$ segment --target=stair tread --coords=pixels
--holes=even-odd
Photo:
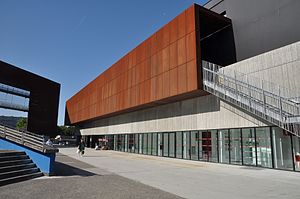
[[[3,159],[6,158],[19,157],[28,157],[28,155],[24,154],[19,154],[21,155],[16,155],[4,156],[0,156],[0,161],[3,157]]]
[[[29,159],[23,159],[15,160],[1,161],[0,164],[3,163],[16,162],[29,161],[30,160],[31,162],[31,159],[27,158]]]
[[[44,175],[42,172],[35,172],[37,173],[33,173],[22,175],[12,177],[3,179],[0,179],[0,183],[3,182],[16,179],[27,177],[33,176],[40,177]]]
[[[30,168],[22,169],[13,171],[3,172],[5,173],[0,173],[0,176],[3,175],[11,174],[14,173],[27,171],[34,170],[40,170],[36,167],[32,168]]]
[[[21,152],[23,151],[11,150],[0,150],[0,153],[15,152]]]
[[[35,165],[35,164],[31,162],[31,163],[24,164],[14,165],[5,166],[1,167],[0,165],[0,170],[3,169],[11,168],[23,166],[30,166]]]

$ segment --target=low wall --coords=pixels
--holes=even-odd
[[[11,150],[24,151],[31,159],[44,174],[48,175],[52,175],[54,172],[55,153],[43,153],[30,148],[13,142],[2,138],[0,138],[0,149]]]

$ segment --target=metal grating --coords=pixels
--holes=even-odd
[[[225,69],[218,65],[204,61],[202,62],[203,74],[203,82],[204,90],[212,94],[253,114],[299,137],[300,137],[300,111],[299,96],[293,96],[296,92],[289,89],[283,88],[278,85],[241,73],[231,69]]]

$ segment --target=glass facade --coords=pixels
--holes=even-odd
[[[173,132],[174,133],[169,133],[169,157],[175,157],[175,133]]]
[[[275,127],[273,128],[272,129],[273,144],[274,164],[274,168],[282,169],[287,170],[293,170],[293,161],[291,144],[291,138],[290,134],[279,128]]]
[[[168,148],[169,144],[168,146],[169,140],[169,133],[163,133],[163,156],[168,157],[169,156],[168,153]]]
[[[151,155],[152,151],[152,133],[148,133],[148,147],[147,154],[150,155]]]
[[[190,133],[188,130],[187,132],[183,132],[183,158],[186,159],[190,159]]]
[[[219,160],[220,163],[229,163],[230,151],[229,146],[230,148],[229,141],[229,130],[221,130],[218,132],[218,136]]]
[[[142,136],[142,152],[143,154],[147,154],[148,148],[148,141],[147,143],[148,139],[147,134],[141,134]]]
[[[152,155],[157,155],[157,151],[158,147],[157,142],[157,133],[153,133],[152,141],[153,139],[152,146]]]
[[[293,153],[294,158],[293,156],[293,158],[295,169],[296,171],[300,171],[300,138],[295,136],[292,136]]]
[[[272,168],[272,160],[271,145],[270,132],[270,128],[268,127],[264,127],[266,128],[256,128],[256,139],[257,157],[257,166]]]
[[[242,164],[242,156],[241,133],[241,129],[231,129],[230,132],[230,163],[233,164]]]
[[[199,140],[199,136],[198,131],[191,131],[191,159],[194,160],[198,160],[199,158],[199,152],[198,154],[199,148],[198,144]]]
[[[256,153],[257,155],[256,148],[255,136],[255,132],[254,128],[248,128],[246,129],[242,129],[242,139],[243,163],[245,165],[255,166],[256,164]]]
[[[176,158],[183,158],[183,145],[182,132],[176,132],[176,150],[175,148],[176,152]]]
[[[203,161],[252,166],[289,170],[300,171],[300,138],[292,135],[277,127],[260,127],[258,128],[246,128],[228,129],[212,130],[190,131],[165,132],[153,133],[123,134],[109,135],[108,143],[114,150],[135,153],[175,158],[196,160]]]

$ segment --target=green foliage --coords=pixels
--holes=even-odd
[[[58,126],[58,128],[57,133],[61,135],[71,136],[75,135],[76,129],[74,126]]]
[[[26,118],[22,118],[18,120],[16,126],[17,129],[20,130],[26,130],[27,128],[27,119]]]

